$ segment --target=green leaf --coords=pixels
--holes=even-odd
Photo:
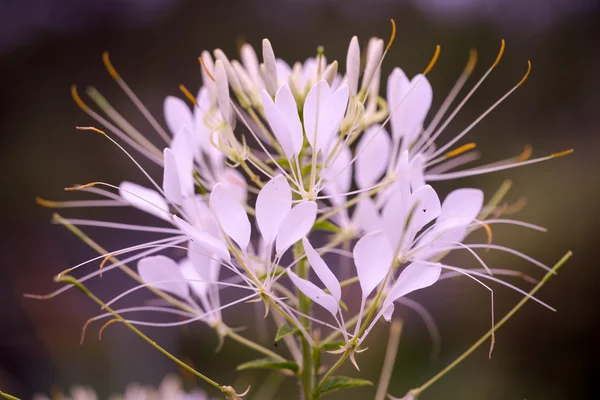
[[[371,386],[374,384],[372,382],[367,380],[356,378],[349,377],[345,376],[332,376],[327,379],[322,385],[320,390],[320,394],[324,394],[330,392],[338,390],[356,387],[367,386]]]
[[[283,338],[291,334],[297,333],[297,329],[296,329],[284,324],[278,328],[275,339],[275,342],[277,342]]]
[[[338,226],[327,220],[326,220],[315,223],[313,226],[313,230],[322,230],[337,233],[341,232],[341,230]]]
[[[325,351],[334,351],[338,350],[346,344],[344,341],[334,341],[332,342],[326,343],[321,345],[321,349]]]
[[[289,370],[295,373],[299,371],[299,366],[295,362],[289,361],[283,362],[276,360],[272,358],[264,358],[251,361],[238,365],[236,369],[239,371],[250,369],[264,368],[271,369],[280,369]]]

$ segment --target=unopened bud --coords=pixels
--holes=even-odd
[[[278,88],[278,83],[276,61],[273,49],[269,40],[267,39],[263,39],[263,55],[264,69],[263,78],[264,78],[267,90],[271,96],[275,96]]]
[[[368,45],[367,52],[365,68],[364,72],[361,86],[361,90],[365,90],[370,83],[373,78],[376,71],[379,67],[383,53],[384,43],[382,39],[376,38],[371,38]]]
[[[360,72],[360,49],[358,39],[355,35],[351,40],[348,50],[346,64],[346,74],[347,82],[351,96],[356,96],[358,88],[358,83]]]

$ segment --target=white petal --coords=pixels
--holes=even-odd
[[[420,74],[413,77],[410,83],[411,88],[406,100],[402,106],[404,109],[404,130],[406,139],[404,144],[405,148],[416,139],[419,133],[432,102],[432,88],[427,78]]]
[[[387,296],[382,308],[385,308],[399,298],[413,291],[433,285],[439,278],[441,271],[441,267],[419,262],[414,262],[410,264],[403,270]]]
[[[119,194],[122,199],[133,206],[143,211],[151,214],[165,220],[170,221],[169,207],[163,196],[154,190],[126,181],[120,184],[119,189]]]
[[[373,125],[364,132],[357,146],[356,151],[360,153],[356,161],[356,168],[355,177],[357,185],[360,189],[369,187],[375,184],[384,173],[388,165],[390,155],[391,143],[388,132],[379,125]]]
[[[283,84],[277,92],[275,99],[275,102],[286,122],[291,139],[293,151],[296,155],[300,153],[302,147],[303,135],[302,125],[298,113],[298,106],[294,97],[288,85],[289,84]]]
[[[474,220],[480,212],[483,206],[484,196],[482,190],[471,188],[456,189],[446,197],[441,207],[441,212],[436,222],[436,226],[441,225],[440,227],[446,228],[470,224]]]
[[[191,225],[177,216],[173,214],[173,222],[192,240],[211,254],[213,253],[225,260],[229,262],[230,260],[230,255],[225,244],[213,236]]]
[[[201,297],[205,297],[209,286],[209,284],[199,275],[198,271],[194,266],[192,262],[189,258],[184,258],[179,264],[181,272],[183,276],[187,281],[187,283],[195,294]]]
[[[400,240],[403,236],[403,233],[407,231],[407,220],[412,204],[410,203],[410,192],[407,180],[399,180],[390,188],[391,192],[381,212],[381,218],[383,229],[392,247],[395,248],[400,245]],[[403,243],[412,239],[405,236]]]
[[[378,211],[374,202],[370,197],[364,197],[359,202],[354,212],[353,219],[357,224],[361,231],[365,233],[369,233],[383,229],[383,224]]]
[[[275,136],[282,147],[288,159],[293,158],[296,153],[295,146],[290,129],[290,127],[286,118],[280,109],[272,100],[266,89],[261,92],[263,106],[266,118]],[[282,89],[286,87],[285,84]]]
[[[223,185],[219,183],[214,187],[210,196],[210,205],[223,230],[232,240],[236,242],[242,251],[245,252],[249,243],[251,232],[251,226],[246,211],[235,196],[233,192],[227,190]]]
[[[303,293],[314,302],[320,305],[329,311],[332,315],[336,316],[338,309],[338,303],[332,295],[326,293],[311,282],[302,278],[298,277],[295,273],[288,269],[287,273],[294,285]]]
[[[182,100],[176,97],[168,96],[165,100],[163,107],[164,116],[168,127],[172,134],[174,135],[180,131],[185,125],[189,128],[193,128],[192,112],[187,104]]]
[[[179,177],[179,172],[175,156],[170,148],[165,148],[164,153],[163,187],[166,196],[169,201],[176,204],[182,204],[183,197],[182,194],[182,189]]]
[[[432,221],[440,215],[441,209],[440,201],[438,196],[434,189],[429,185],[425,185],[415,191],[411,197],[411,208],[416,205],[414,213],[410,222],[411,229],[415,233],[422,229],[427,224]]]
[[[360,49],[358,41],[358,38],[356,36],[352,37],[348,50],[346,66],[346,70],[348,85],[350,93],[354,96],[357,94],[358,85],[358,81],[360,73]]]
[[[282,222],[277,235],[276,242],[276,248],[277,256],[280,256],[288,249],[303,237],[307,235],[314,224],[316,219],[317,209],[316,202],[308,201],[299,204],[290,210]]]
[[[225,121],[231,124],[232,122],[232,114],[230,102],[229,85],[228,78],[222,61],[218,59],[215,63],[215,79],[217,91],[217,98],[218,102],[219,110]]]
[[[310,90],[306,97],[303,109],[304,125],[307,139],[314,151],[322,150],[326,143],[329,135],[327,131],[330,116],[329,109],[329,103],[332,97],[332,91],[328,84],[322,79]]]
[[[331,295],[339,302],[341,298],[341,287],[338,280],[327,265],[315,250],[307,239],[304,237],[302,239],[305,252],[308,260],[312,268],[326,288],[330,291]]]
[[[382,317],[388,322],[390,322],[395,308],[395,307],[393,303],[388,305],[383,309]]]
[[[385,235],[382,231],[377,231],[366,235],[361,238],[354,247],[353,254],[359,280],[361,286],[363,299],[366,299],[370,294],[383,280],[391,267],[393,255],[393,250]]]
[[[175,134],[171,143],[170,148],[174,155],[177,166],[182,196],[187,197],[194,194],[194,180],[193,176],[194,162],[194,154],[196,151],[196,147],[194,144],[192,132],[189,128],[183,127],[179,132]]]
[[[391,114],[390,123],[393,138],[399,139],[404,133],[403,129],[404,111],[405,106],[408,99],[405,99],[406,94],[409,90],[410,82],[403,71],[399,68],[394,68],[394,69],[388,78],[387,87],[387,96],[389,112]]]
[[[180,271],[179,265],[173,260],[164,256],[160,255],[144,258],[138,262],[138,272],[142,280],[146,283],[150,284],[154,287],[178,296],[184,298],[188,297],[188,285]],[[170,281],[168,282],[161,282],[163,281]]]
[[[271,246],[284,219],[292,207],[292,193],[286,178],[281,174],[272,179],[262,188],[257,197],[255,209],[256,209],[256,221],[259,229],[267,245]]]
[[[241,203],[245,203],[247,198],[247,183],[244,177],[245,176],[235,169],[227,167],[223,173],[219,177],[219,183],[223,184],[227,189],[235,194],[235,198]]]
[[[347,85],[342,85],[333,93],[327,112],[328,112],[327,119],[329,123],[327,130],[326,141],[324,142],[325,150],[328,150],[339,129],[341,123],[344,117],[348,105],[349,91]]]
[[[262,79],[260,75],[260,71],[258,58],[254,49],[250,44],[246,43],[241,47],[240,56],[244,67],[247,71],[250,76],[257,85],[259,85],[262,83]]]
[[[276,62],[274,52],[270,42],[268,39],[263,39],[262,45],[263,45],[264,76],[265,83],[268,91],[271,95],[275,95],[278,88],[278,78]]]
[[[323,171],[323,178],[330,182],[325,186],[324,191],[329,195],[346,193],[350,190],[352,178],[352,167],[349,165],[352,158],[351,150],[345,146],[340,149],[339,154],[335,156],[334,162]],[[345,202],[345,196],[334,196],[331,200],[334,205],[339,205]]]

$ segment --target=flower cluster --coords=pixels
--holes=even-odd
[[[481,189],[458,188],[441,200],[431,183],[507,169],[559,157],[568,151],[530,160],[530,149],[513,158],[461,170],[480,157],[473,143],[457,145],[479,122],[524,82],[530,72],[482,115],[443,144],[438,142],[449,124],[500,61],[504,50],[504,41],[495,62],[459,102],[455,101],[475,68],[476,54],[473,50],[465,68],[445,100],[430,119],[433,90],[426,77],[438,59],[439,48],[423,73],[410,78],[398,67],[387,77],[386,96],[380,96],[381,66],[394,38],[387,44],[379,38],[369,39],[362,69],[359,39],[351,38],[343,76],[338,61],[328,61],[321,47],[313,58],[291,65],[277,58],[268,39],[262,42],[262,63],[252,46],[245,44],[240,48],[240,61],[228,58],[220,49],[200,56],[202,85],[195,97],[182,85],[186,100],[168,96],[163,105],[168,131],[164,130],[115,70],[105,52],[107,70],[166,142],[157,146],[125,121],[94,88],[86,92],[105,113],[106,118],[85,105],[74,86],[71,91],[77,104],[108,132],[88,127],[110,139],[145,175],[149,184],[96,182],[68,189],[95,193],[104,199],[63,202],[59,206],[131,206],[156,218],[151,227],[114,222],[56,218],[62,224],[153,232],[165,238],[107,252],[65,271],[69,272],[98,260],[102,268],[76,280],[79,284],[114,269],[123,269],[141,284],[105,304],[106,308],[134,291],[147,287],[167,302],[166,306],[144,306],[122,309],[97,316],[93,320],[136,312],[170,313],[184,318],[170,323],[121,319],[132,325],[176,326],[200,320],[213,327],[222,339],[228,337],[249,344],[223,321],[223,309],[249,301],[262,302],[280,327],[278,334],[287,346],[306,396],[317,395],[336,367],[324,374],[310,358],[324,350],[342,354],[339,364],[348,357],[357,365],[355,357],[374,325],[382,319],[390,321],[397,303],[426,312],[406,296],[451,276],[464,275],[492,292],[492,326],[493,322],[493,291],[484,281],[502,284],[526,295],[524,291],[500,279],[504,275],[521,275],[517,272],[489,267],[473,249],[493,249],[511,253],[549,271],[549,267],[515,250],[491,243],[492,224],[511,224],[542,231],[542,227],[503,217],[502,190],[486,206]],[[468,269],[444,263],[443,257],[452,250],[467,251],[480,267]],[[162,185],[143,169],[129,149],[163,168]],[[479,228],[487,233],[487,242],[465,244],[465,237]],[[172,248],[183,248],[188,255],[177,261],[161,254]],[[220,294],[225,288],[240,294],[236,300],[222,305]],[[254,343],[249,346],[280,362],[287,359]],[[340,267],[332,268],[323,256],[340,255]],[[326,310],[324,319],[313,313],[312,303]],[[360,288],[360,297],[344,289],[357,283]],[[332,331],[326,339],[318,336],[325,330]],[[137,273],[126,265],[137,262]],[[58,203],[39,200],[42,204],[54,206]],[[68,290],[68,285],[53,294]],[[308,354],[301,347],[313,349]]]

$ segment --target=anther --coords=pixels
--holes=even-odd
[[[472,142],[459,147],[459,148],[453,150],[448,152],[444,155],[444,158],[451,158],[464,153],[475,148],[476,147],[476,143]]]
[[[551,158],[556,158],[568,155],[574,152],[574,149],[570,149],[561,152],[552,154],[550,157]]]
[[[390,21],[392,25],[392,29],[391,33],[390,38],[386,47],[385,51],[387,52],[391,47],[394,41],[396,34],[396,24],[394,19],[392,18],[391,17]]]
[[[75,102],[84,112],[88,112],[89,111],[89,107],[83,102],[79,95],[77,91],[77,88],[75,84],[72,84],[70,89],[72,97]]]
[[[180,90],[193,105],[198,106],[199,106],[196,100],[189,90],[182,84],[180,84],[179,87]]]
[[[104,64],[109,73],[113,79],[118,80],[120,79],[120,77],[116,70],[110,61],[109,57],[109,53],[110,52],[107,51],[103,52],[102,57]]]
[[[440,51],[441,53],[441,49],[440,45],[436,45],[435,53],[434,54],[429,64],[423,73],[423,75],[427,75],[429,73],[436,63],[439,57]]]
[[[97,128],[89,126],[86,127],[78,126],[77,125],[76,129],[81,130],[90,130],[101,134],[105,136],[106,136],[106,133],[103,131]]]

